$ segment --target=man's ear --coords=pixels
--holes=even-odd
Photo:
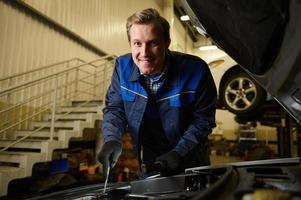
[[[166,46],[165,46],[167,50],[169,48],[171,41],[170,37],[166,42]]]

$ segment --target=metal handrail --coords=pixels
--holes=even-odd
[[[5,109],[0,111],[0,114],[7,112],[10,110],[14,109],[23,105],[26,103],[28,103],[35,100],[52,93],[53,89],[50,90],[45,92],[41,94],[30,98],[25,100],[22,102],[18,103],[15,105],[9,107]],[[41,105],[40,109],[41,108],[43,108],[43,107],[48,105],[52,102],[45,104],[46,105]],[[65,87],[65,85],[68,85],[66,84],[61,86],[58,89]],[[4,130],[0,130],[0,136],[3,131]],[[71,81],[73,82],[69,82],[69,84],[74,82],[76,81]],[[4,124],[9,124],[6,122],[4,122]],[[25,117],[27,114],[29,113],[25,113]],[[20,116],[23,117],[23,116],[24,115]],[[35,114],[34,116],[36,116]]]
[[[20,89],[18,90],[24,89],[28,87],[32,86],[32,84],[36,83],[37,85],[37,81],[44,80],[48,80],[53,77],[59,77],[60,74],[63,74],[76,69],[85,65],[92,64],[97,61],[103,60],[105,58],[110,56],[107,56],[100,59],[98,59],[89,63],[84,64],[84,65],[82,64],[72,68],[67,69],[69,70],[64,70],[58,73],[40,78],[38,80],[36,79],[27,83],[19,84],[18,86],[14,86],[10,88],[11,90],[16,89]],[[12,109],[15,107],[21,106],[28,100],[25,100],[25,101],[16,105],[1,111],[0,110],[0,114],[7,111],[7,110]],[[1,92],[3,93],[7,93],[7,90],[5,90]],[[82,80],[86,78],[84,78],[77,80],[83,82]],[[35,100],[36,99],[32,99],[31,101]],[[94,64],[93,67],[96,67]],[[88,76],[87,76],[88,78],[90,77]],[[40,97],[39,95],[38,99]],[[46,95],[45,93],[44,95]]]
[[[11,75],[3,77],[0,78],[0,81],[4,81],[5,80],[10,79],[21,76],[27,74],[28,74],[42,70],[55,66],[70,62],[71,61],[76,61],[85,62],[84,60],[77,58],[73,58],[68,60],[63,61],[48,65],[44,66],[34,69],[23,72],[18,73]]]
[[[84,79],[86,78],[81,78]]]
[[[9,107],[3,110],[0,110],[0,114],[1,114],[15,108],[20,106],[24,104],[22,103],[27,103],[41,97],[46,95],[52,92],[52,88],[51,90],[43,93],[34,97],[27,99],[24,101],[15,105]],[[82,81],[87,78],[91,77],[91,75],[95,75],[96,74],[90,74],[90,77],[89,75],[82,78],[77,81],[80,81],[84,83],[91,84],[93,84],[85,81]],[[63,85],[62,85],[57,89],[59,89],[66,86],[66,85],[74,83],[76,81],[72,81],[67,83]],[[96,77],[98,77],[97,74],[96,75]],[[101,72],[100,70],[98,73]]]
[[[89,65],[94,62],[107,59],[110,58],[112,58],[112,56],[104,56],[99,59],[86,63],[84,63],[74,67],[54,73],[50,75],[45,76],[40,78],[23,83],[11,87],[0,91],[0,96],[5,95],[7,92],[18,89],[18,88],[22,88],[22,90],[24,86],[30,85],[34,83],[38,82],[42,80],[46,80],[50,78],[52,78],[58,75],[63,74],[70,71],[77,69],[78,69],[83,66]],[[96,66],[92,65],[90,65],[94,67]]]
[[[0,134],[2,134],[6,131],[18,125],[19,124],[24,122],[28,120],[29,119],[31,119],[37,115],[46,111],[49,110],[49,107],[47,107],[45,108],[37,113],[36,113],[33,115],[31,115],[25,118],[20,121],[13,124],[8,127],[4,128],[5,129],[0,130]]]
[[[79,94],[88,94],[88,96],[95,96],[95,93],[89,91],[93,88],[95,92],[97,87],[101,87],[104,93],[104,88],[107,78],[106,74],[108,63],[112,66],[115,59],[115,56],[110,55],[102,57],[90,62],[86,62],[80,59],[76,58],[39,68],[25,72],[12,75],[0,79],[0,85],[2,81],[9,81],[13,79],[17,79],[18,77],[26,75],[30,76],[32,73],[36,73],[38,71],[46,70],[57,67],[57,65],[66,64],[72,61],[77,60],[81,62],[81,63],[71,67],[67,65],[67,69],[62,70],[58,72],[54,72],[51,74],[18,84],[6,88],[0,91],[0,97],[6,96],[7,98],[14,94],[19,94],[19,92],[30,90],[34,87],[42,87],[44,83],[48,84],[51,79],[53,83],[50,87],[54,87],[46,92],[33,95],[26,99],[0,111],[0,115],[12,112],[19,107],[21,108],[25,106],[29,103],[34,104],[39,99],[52,95],[52,100],[47,102],[47,103],[38,107],[39,111],[34,110],[33,113],[28,112],[24,115],[21,113],[17,122],[3,120],[5,125],[9,125],[0,129],[0,135],[25,123],[30,123],[31,120],[50,110],[52,105],[51,130],[51,141],[53,138],[56,106],[65,102],[69,99],[74,98],[77,96],[82,96]],[[28,134],[17,140],[8,146],[0,150],[1,152],[16,144],[30,136],[32,134]],[[79,83],[88,85],[93,87],[82,89],[77,87]],[[79,68],[86,67],[86,66],[94,68],[94,73]],[[58,92],[65,93],[59,97],[56,97]],[[102,75],[102,80],[96,83],[96,78],[99,79]],[[57,85],[59,80],[66,84]],[[68,81],[68,76],[72,76],[72,81]],[[79,77],[79,73],[85,74],[87,75]],[[102,67],[104,68],[98,71],[95,69]],[[45,127],[41,127],[37,130],[40,130]],[[84,102],[89,102],[92,100],[87,100]],[[75,88],[73,92],[73,86]],[[72,90],[68,92],[67,90]]]

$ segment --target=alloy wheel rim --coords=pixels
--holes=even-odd
[[[232,109],[238,111],[243,111],[249,109],[254,103],[257,97],[257,90],[255,85],[251,79],[244,77],[238,77],[240,78],[233,79],[227,86],[225,92],[225,100],[228,106]]]

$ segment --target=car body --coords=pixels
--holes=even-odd
[[[246,1],[192,0],[180,0],[181,4],[183,8],[189,16],[192,23],[200,33],[212,38],[212,40],[232,58],[274,98],[278,103],[282,105],[289,114],[300,124],[301,120],[301,38],[301,2],[298,0],[250,0]]]
[[[214,78],[218,93],[218,108],[226,109],[235,114],[239,117],[252,116],[257,116],[258,112],[267,101],[271,99],[265,90],[246,72],[229,56],[227,55],[216,59],[208,63],[209,66]]]

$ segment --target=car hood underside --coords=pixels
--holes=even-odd
[[[301,120],[301,75],[300,71],[301,59],[301,2],[298,0],[255,0],[237,1],[231,0],[227,1],[211,0],[182,0],[181,4],[189,16],[193,25],[213,39],[217,45],[232,57],[251,76],[268,92],[295,118],[299,125]]]

